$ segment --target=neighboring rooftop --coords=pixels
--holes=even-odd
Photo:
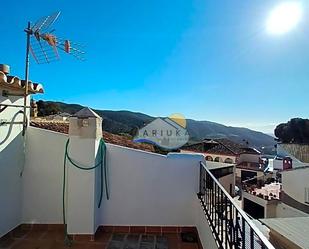
[[[64,112],[56,114],[54,114],[62,117],[71,117],[72,115],[68,113]]]
[[[230,140],[225,138],[220,138],[222,139],[215,139],[213,140],[220,144],[224,146],[224,147],[230,151],[235,154],[240,154],[243,150],[243,148],[244,146],[238,143],[236,143]],[[209,139],[205,139],[204,141],[209,141]]]
[[[260,221],[264,224],[271,229],[271,233],[273,231],[278,234],[282,239],[282,237],[295,245],[299,248],[308,249],[309,247],[309,241],[308,237],[309,231],[309,217],[294,217],[292,218],[279,218],[261,219]]]
[[[184,150],[188,150],[193,151],[214,154],[227,155],[232,156],[236,156],[246,151],[249,148],[244,148],[244,146],[240,144],[234,142],[228,139],[222,138],[220,139],[204,139],[203,141],[199,142],[189,145],[183,147]]]
[[[272,184],[267,184],[261,188],[255,188],[253,191],[257,194],[255,195],[260,195],[267,196],[271,199],[279,199],[280,194],[281,190],[281,183],[270,183]]]
[[[103,137],[105,141],[105,142],[118,145],[146,151],[151,152],[155,152],[154,148],[152,145],[148,144],[134,143],[130,138],[126,136],[118,135],[103,131]],[[69,123],[67,122],[55,122],[40,120],[32,120],[30,123],[31,126],[43,129],[45,129],[57,132],[68,134],[69,128]]]
[[[251,154],[260,155],[261,153],[260,151],[255,148],[251,147],[243,147],[241,148],[242,152],[241,153]]]
[[[222,144],[218,143],[217,145],[205,151],[206,152],[212,154],[217,154],[228,155],[235,156],[238,154],[233,151],[229,149],[229,148]]]

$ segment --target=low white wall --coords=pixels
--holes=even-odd
[[[205,216],[200,205],[196,194],[199,186],[199,163],[204,157],[199,155],[170,154],[166,156],[132,149],[111,144],[107,144],[107,158],[110,195],[109,201],[104,194],[102,207],[96,210],[97,216],[96,224],[111,225],[126,225],[197,226],[201,241],[205,248],[217,248]],[[47,223],[62,224],[62,189],[64,148],[67,136],[59,133],[30,127],[28,133],[26,156],[22,188],[22,223]]]
[[[29,127],[28,130],[26,152],[22,189],[22,223],[62,223],[62,193],[63,171],[64,148],[67,139],[67,135],[37,128]]]
[[[301,203],[305,204],[305,195],[306,193],[305,188],[309,188],[309,180],[308,182],[309,176],[309,169],[308,167],[306,168],[301,168],[292,170],[284,171],[281,172],[282,176],[282,188],[284,192],[294,199]]]
[[[136,150],[107,143],[107,162],[109,169],[109,176],[110,200],[103,199],[103,203],[98,215],[98,224],[129,225],[195,225],[195,215],[196,209],[195,202],[199,181],[199,162],[204,159],[199,155],[191,155],[171,154],[167,156]],[[23,179],[22,218],[22,223],[62,223],[62,191],[63,169],[64,146],[67,139],[67,135],[41,129],[30,127],[28,131],[26,158]]]
[[[24,138],[22,135],[22,124],[13,124],[9,125],[1,125],[0,128],[0,237],[2,236],[20,224],[21,218],[21,184],[22,180],[21,175],[24,163]],[[22,108],[12,107],[8,107],[0,113],[0,122],[21,122],[23,119],[23,114],[17,112],[24,109]],[[23,98],[18,96],[4,97],[1,94],[0,99],[0,104],[6,104],[23,105]],[[2,93],[2,87],[0,90]]]
[[[308,217],[309,215],[299,210],[287,205],[283,203],[279,203],[276,208],[276,218],[281,218],[298,217]]]
[[[166,156],[131,149],[109,144],[107,147],[107,162],[109,169],[110,200],[104,200],[100,220],[100,224],[127,225],[195,225],[195,209],[196,193],[198,192],[199,174],[199,162],[204,159],[201,155],[179,154],[170,154]]]

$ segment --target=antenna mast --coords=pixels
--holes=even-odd
[[[26,45],[26,52],[25,71],[25,79],[24,98],[24,104],[23,113],[24,111],[23,120],[23,129],[22,134],[24,137],[27,126],[27,117],[26,113],[27,109],[27,102],[28,90],[29,72],[29,60],[30,42],[30,31],[31,25],[29,21],[28,24],[26,31],[25,29],[25,31],[27,35]]]
[[[26,32],[26,48],[25,71],[24,101],[23,112],[24,110],[23,125],[23,129],[22,134],[24,137],[27,126],[27,98],[28,94],[29,74],[29,68],[30,64],[29,59],[31,53],[33,57],[38,64],[49,63],[56,60],[60,59],[58,48],[66,53],[72,55],[76,58],[80,60],[84,60],[85,53],[82,49],[82,46],[67,39],[63,39],[56,36],[53,32],[55,31],[52,26],[59,16],[61,12],[58,12],[42,18],[37,21],[32,27],[29,21],[27,27],[24,31]]]

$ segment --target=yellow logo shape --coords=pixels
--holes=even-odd
[[[172,120],[179,125],[184,128],[186,128],[186,121],[185,117],[181,114],[177,113],[173,114],[171,114],[168,118]]]

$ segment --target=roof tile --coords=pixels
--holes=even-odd
[[[103,131],[103,137],[105,141],[105,142],[122,146],[137,149],[146,151],[151,152],[155,152],[155,150],[153,146],[149,144],[139,143],[134,143],[129,137],[125,136],[118,135]],[[62,133],[68,134],[69,128],[69,123],[67,122],[44,121],[36,121],[32,120],[30,123],[31,126],[39,128],[44,129],[50,130]]]
[[[25,80],[22,80],[15,76],[10,76],[5,74],[4,72],[0,71],[0,86],[15,90],[23,90],[25,86]],[[43,93],[44,91],[44,90],[41,84],[36,83],[29,81],[28,82],[28,89],[29,93],[33,94],[38,93]]]

